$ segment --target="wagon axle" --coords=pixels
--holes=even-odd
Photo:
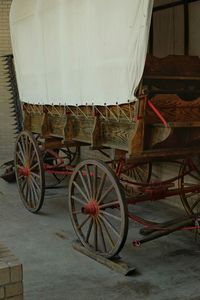
[[[23,176],[28,177],[29,176],[31,172],[29,167],[20,167],[19,166],[18,171],[19,176]]]
[[[83,206],[81,210],[83,214],[86,214],[94,216],[98,216],[100,208],[100,207],[97,201],[96,200],[92,200],[89,202],[84,206]]]

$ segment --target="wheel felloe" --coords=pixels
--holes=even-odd
[[[43,164],[41,155],[39,147],[34,137],[29,131],[24,131],[19,134],[16,141],[15,154],[15,170],[17,183],[20,196],[26,208],[30,211],[34,213],[38,211],[42,206],[44,199],[45,180],[44,175]]]
[[[180,197],[183,205],[185,209],[188,214],[192,214],[199,213],[200,211],[200,192],[199,188],[200,180],[200,157],[198,156],[199,157],[195,157],[192,159],[186,159],[182,164],[179,173],[180,178],[179,179],[178,184],[180,191]],[[188,191],[187,190],[187,189],[192,189]]]
[[[102,256],[110,258],[117,254],[122,248],[126,239],[128,228],[127,206],[124,201],[124,194],[119,183],[118,179],[111,169],[105,164],[99,161],[88,160],[79,164],[75,169],[72,175],[69,186],[69,206],[70,214],[73,226],[78,237],[84,246],[90,250]]]

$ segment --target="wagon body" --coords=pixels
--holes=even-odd
[[[189,156],[193,153],[199,153],[199,148],[200,136],[199,131],[200,123],[199,119],[200,95],[200,60],[198,57],[178,56],[171,56],[161,59],[157,59],[148,55],[146,65],[137,96],[140,101],[134,101],[124,104],[97,106],[40,105],[24,103],[24,128],[33,132],[38,133],[48,140],[51,138],[58,138],[64,145],[83,144],[89,145],[94,149],[106,148],[115,149],[121,151],[121,155],[126,154],[127,160],[151,160]]]

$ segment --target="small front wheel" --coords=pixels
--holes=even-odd
[[[98,254],[108,258],[115,256],[122,248],[126,240],[128,229],[128,215],[127,206],[125,202],[125,196],[118,179],[112,170],[103,162],[94,160],[86,160],[77,165],[71,177],[69,187],[69,210],[73,226],[79,239],[86,248]]]

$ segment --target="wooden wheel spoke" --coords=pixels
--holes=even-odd
[[[26,134],[24,144],[25,152],[28,159],[29,157],[29,152],[30,140],[29,142],[28,137]]]
[[[34,148],[31,156],[30,159],[30,166],[32,164],[34,157],[37,157],[35,149]]]
[[[138,169],[136,167],[135,172],[137,174],[137,178],[140,180],[138,181],[141,181],[142,183],[143,179]]]
[[[17,156],[20,161],[22,164],[23,166],[25,163],[25,159],[24,161],[22,154],[21,156],[21,152],[17,152]]]
[[[92,217],[87,231],[87,232],[85,240],[87,242],[89,242],[90,235],[92,230],[93,222],[94,222]]]
[[[97,167],[98,166],[94,165],[94,169],[93,184],[93,196],[92,194],[93,199],[96,199],[97,187],[97,175],[98,177],[97,171]]]
[[[93,221],[94,225],[93,227],[94,229],[94,247],[95,251],[97,251],[98,245],[98,235],[97,224],[96,220]]]
[[[31,157],[32,152],[31,154],[32,151],[32,146],[33,146],[31,142],[29,142],[28,150],[28,154],[29,160]]]
[[[104,253],[105,252],[107,252],[107,249],[105,240],[103,232],[102,226],[99,220],[96,222],[98,222],[98,226],[100,234],[101,239],[103,246]]]
[[[40,179],[41,178],[40,175],[32,171],[31,170],[31,174],[32,176]]]
[[[22,149],[21,145],[18,141],[18,146],[20,153],[21,157],[22,155],[23,160],[23,164],[25,164],[26,161],[23,150]]]
[[[25,187],[27,183],[27,180],[25,179],[22,184],[21,189],[23,193]]]
[[[200,198],[198,198],[193,204],[191,207],[191,211],[192,210],[197,206],[200,201]]]
[[[30,171],[34,170],[35,168],[39,166],[39,162],[37,162],[32,166],[30,167]]]
[[[111,202],[110,202],[103,204],[100,205],[99,208],[100,209],[110,208],[114,206],[119,206],[119,202],[117,201],[113,201]]]
[[[30,192],[30,202],[29,202],[31,207],[33,208],[35,205],[35,201],[33,193],[32,185],[29,186]]]
[[[35,189],[34,190],[34,186],[32,186],[33,199],[35,206],[36,206],[39,200],[39,197]]]
[[[199,181],[200,181],[200,177],[198,177],[194,174],[189,174],[191,178],[196,180]]]
[[[120,222],[121,222],[121,218],[112,214],[107,212],[108,211],[100,210],[100,213],[107,216],[112,218]]]
[[[186,199],[187,197],[189,200],[189,198],[199,194],[199,191],[195,191],[197,192],[192,192],[186,195]]]
[[[145,168],[142,168],[142,166],[138,166],[136,167],[137,171],[137,172],[147,174],[148,173]]]
[[[92,189],[92,185],[90,172],[89,167],[87,164],[85,167],[87,179],[90,193],[90,198],[92,198],[93,193]]]
[[[21,143],[20,144],[24,154],[26,154],[26,148],[24,142],[24,137],[21,137]]]
[[[78,226],[79,231],[88,221],[91,217],[89,216],[87,216],[85,220],[80,224]]]
[[[73,183],[77,189],[86,201],[87,203],[89,200],[86,196],[85,194],[80,187],[74,180]]]
[[[101,178],[101,179],[98,191],[96,196],[96,200],[98,201],[100,196],[101,196],[102,192],[105,182],[107,176],[105,172],[102,177]]]
[[[101,197],[99,201],[98,202],[99,205],[109,194],[114,188],[114,187],[112,184],[104,193]]]
[[[32,175],[31,173],[31,178],[34,185],[36,189],[36,191],[40,190],[40,186],[36,180]]]
[[[83,185],[88,198],[89,200],[91,198],[89,190],[86,181],[85,183],[85,179],[84,179],[81,171],[79,169],[78,175],[79,174],[80,179],[81,177],[81,181]]]
[[[114,247],[115,244],[106,226],[103,219],[101,217],[101,221],[99,218],[100,223],[102,224],[106,234],[108,238],[109,244],[110,242],[111,247]]]
[[[100,217],[110,229],[114,234],[115,232],[115,234],[119,239],[120,235],[117,231],[116,229],[108,219],[104,216],[100,215]]]
[[[72,195],[72,199],[79,203],[83,205],[85,205],[87,201],[85,202],[81,199],[77,197]]]

